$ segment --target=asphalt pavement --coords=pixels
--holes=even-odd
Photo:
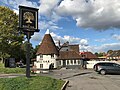
[[[92,70],[86,70],[72,69],[74,70],[70,69],[62,69],[60,70],[56,70],[52,71],[47,74],[39,74],[42,75],[49,76],[57,79],[68,80],[69,80],[69,82],[66,88],[66,90],[120,90],[120,75],[101,75]]]

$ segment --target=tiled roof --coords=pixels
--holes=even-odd
[[[81,57],[77,52],[73,51],[60,51],[59,54],[59,58],[58,56],[57,60],[65,60],[68,59],[66,60],[75,59],[80,59]]]
[[[44,38],[43,38],[42,42],[39,47],[37,53],[38,54],[58,54],[58,50],[50,34],[45,34]]]
[[[90,52],[80,52],[80,55],[84,55],[86,57],[84,58],[93,59],[97,59],[98,57],[94,54]]]
[[[116,57],[120,56],[120,50],[116,50],[118,51],[114,51],[107,57]]]
[[[69,45],[70,50],[73,50],[79,53],[79,45],[77,44],[75,45]]]
[[[69,44],[68,40],[67,42],[62,45],[62,47],[68,46]]]
[[[69,49],[67,51],[77,51],[75,52],[79,53],[79,44],[69,45],[69,42],[68,41],[62,45],[59,50],[62,51],[66,51],[66,49]]]

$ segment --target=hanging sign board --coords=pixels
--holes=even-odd
[[[19,7],[19,28],[25,31],[30,32],[38,32],[39,31],[38,28],[38,9],[30,7],[20,6]]]

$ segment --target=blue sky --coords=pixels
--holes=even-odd
[[[71,45],[72,44],[79,44],[80,48],[80,51],[87,50],[87,51],[96,52],[105,52],[109,50],[120,50],[120,0],[0,0],[0,5],[2,6],[6,6],[10,8],[15,11],[18,15],[19,14],[19,10],[18,6],[20,5],[32,7],[40,9],[39,10],[39,27],[40,31],[39,33],[35,33],[33,37],[31,38],[31,42],[33,45],[34,46],[40,44],[40,43],[42,39],[45,34],[46,30],[49,29],[52,36],[56,44],[60,40],[62,45],[65,41],[69,41]]]

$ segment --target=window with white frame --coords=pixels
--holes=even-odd
[[[69,65],[69,60],[67,60],[67,65]]]
[[[40,68],[43,68],[43,64],[40,64]]]
[[[80,64],[80,60],[78,60],[78,64]]]
[[[74,64],[76,64],[76,60],[74,60]]]
[[[40,56],[41,60],[43,57],[43,55],[41,53]]]
[[[61,65],[61,59],[59,62],[59,65]]]
[[[71,64],[73,64],[73,60],[71,60]]]
[[[54,54],[51,54],[51,58],[54,58]]]

